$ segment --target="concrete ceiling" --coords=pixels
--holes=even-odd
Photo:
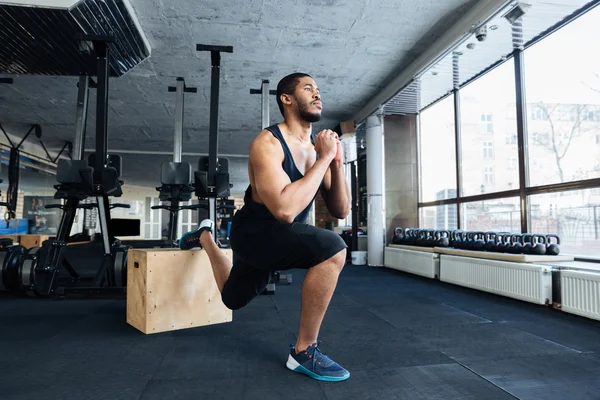
[[[446,0],[440,1],[390,0],[249,0],[242,2],[175,0],[130,0],[152,49],[151,57],[124,76],[110,81],[109,114],[109,148],[139,151],[172,151],[175,95],[167,90],[177,77],[184,77],[188,87],[198,87],[198,94],[186,93],[183,147],[185,152],[204,153],[208,151],[210,84],[210,53],[194,51],[196,43],[234,46],[233,54],[222,54],[219,122],[220,126],[219,153],[246,155],[252,140],[261,129],[260,96],[248,93],[251,88],[259,88],[262,79],[270,79],[273,90],[279,79],[291,72],[302,71],[311,74],[320,86],[324,105],[323,120],[315,125],[315,129],[330,128],[350,117],[391,79],[446,31],[449,26],[474,5],[476,1]],[[74,137],[77,77],[14,76],[14,85],[0,84],[0,123],[14,135],[24,134],[30,124],[38,123],[42,126],[44,142],[49,148],[59,148]],[[170,160],[169,156],[123,154],[123,178],[126,183],[151,187],[158,185],[160,162]],[[247,183],[245,158],[231,159],[235,194],[243,192]],[[91,90],[86,149],[93,147],[95,127],[95,90]],[[273,95],[271,98],[271,123],[281,120]],[[197,157],[187,157],[195,168]]]

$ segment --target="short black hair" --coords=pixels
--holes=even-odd
[[[304,73],[293,73],[282,78],[279,82],[277,86],[277,103],[279,107],[281,113],[285,118],[283,104],[281,101],[281,94],[293,94],[299,82],[300,78],[305,77],[313,78],[309,75]]]

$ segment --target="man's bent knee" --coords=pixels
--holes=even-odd
[[[341,271],[345,265],[346,262],[347,250],[348,249],[344,248],[330,258],[327,260],[330,262],[341,272]]]
[[[222,301],[225,306],[229,309],[233,311],[239,310],[245,306],[250,302],[248,301],[242,300],[240,297],[236,298],[232,296],[224,295],[222,292],[221,297]]]

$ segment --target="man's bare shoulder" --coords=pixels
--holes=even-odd
[[[283,158],[283,150],[280,144],[278,139],[269,131],[265,129],[260,132],[252,141],[250,147],[250,156],[258,156],[267,155],[267,154],[272,156],[280,154]]]

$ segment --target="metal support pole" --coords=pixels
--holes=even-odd
[[[108,135],[107,131],[108,119],[108,104],[109,82],[109,68],[110,50],[106,42],[99,41],[94,43],[98,61],[97,84],[96,137],[96,153],[94,177],[94,183],[102,182],[102,172],[107,163]]]
[[[110,49],[105,41],[96,41],[94,43],[97,56],[98,67],[97,68],[97,110],[96,117],[97,121],[96,132],[96,144],[94,172],[94,190],[102,190],[96,196],[98,207],[98,215],[100,223],[103,240],[104,255],[109,255],[111,251],[110,245],[113,239],[109,234],[108,228],[110,224],[110,213],[108,196],[103,192],[102,184],[103,172],[107,165],[108,161],[108,134],[107,130],[108,122],[109,71]]]
[[[261,89],[250,89],[250,94],[261,94],[261,120],[262,130],[271,125],[270,124],[270,118],[269,95],[276,95],[276,90],[269,90],[270,80],[263,80],[261,85]]]
[[[368,220],[368,265],[373,266],[383,266],[383,260],[385,241],[384,212],[383,190],[384,182],[383,172],[384,160],[384,120],[382,108],[377,113],[371,116],[367,120],[367,172]]]
[[[211,93],[210,116],[209,149],[209,155],[207,177],[207,186],[213,190],[214,194],[208,198],[209,204],[209,216],[215,223],[213,227],[213,236],[216,240],[216,220],[217,216],[216,207],[216,174],[218,166],[218,145],[219,113],[220,70],[221,52],[233,53],[233,46],[219,46],[196,44],[196,51],[211,51]]]
[[[526,190],[528,185],[528,165],[527,161],[528,157],[527,134],[526,101],[524,75],[523,51],[519,49],[514,49],[514,56],[516,104],[517,130],[518,150],[519,174],[520,206],[521,215],[521,232],[524,233],[528,231],[528,221],[527,198]]]
[[[460,103],[460,94],[458,89],[453,90],[454,102],[455,130],[455,147],[456,169],[456,183],[457,191],[456,195],[457,199],[456,209],[457,223],[457,229],[462,229],[463,224],[461,216],[462,214],[462,204],[460,200],[462,197],[462,177],[461,173],[462,169],[462,143],[461,126]]]
[[[183,78],[177,78],[176,87],[175,123],[174,136],[174,141],[173,162],[180,163],[182,158],[182,146],[184,110],[184,92],[185,84]]]
[[[359,217],[358,206],[359,198],[357,176],[357,161],[353,161],[355,162],[350,163],[351,171],[351,179],[352,213],[352,238],[351,251],[358,251],[358,221]]]
[[[211,58],[212,67],[211,72],[211,93],[210,116],[209,152],[209,157],[208,180],[210,186],[216,186],[217,156],[218,149],[219,107],[220,75],[220,53],[217,51],[211,51]]]
[[[77,160],[82,160],[84,156],[85,142],[85,136],[87,121],[88,110],[89,88],[90,81],[88,76],[80,76],[78,87],[78,91],[76,115],[76,128],[74,144],[73,148],[72,159]]]
[[[262,125],[262,129],[264,129],[270,125],[270,120],[269,97],[269,80],[263,80],[262,85],[261,91],[262,91],[261,95],[261,99],[262,119],[261,118]]]
[[[111,238],[109,237],[108,226],[110,219],[110,214],[108,197],[104,195],[96,196],[98,208],[98,217],[100,224],[103,241],[103,247],[105,255],[111,254],[111,245],[110,247]]]

